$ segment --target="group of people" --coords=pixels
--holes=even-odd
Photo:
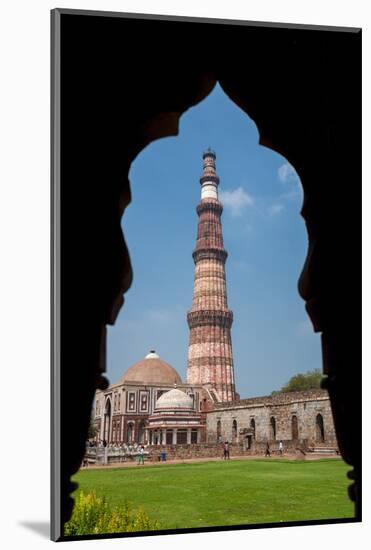
[[[225,441],[223,444],[223,456],[224,460],[229,459],[230,459],[229,441]],[[267,442],[265,452],[265,457],[270,457],[271,455],[270,446],[268,440]],[[283,455],[283,442],[280,440],[279,442],[278,451],[281,456]]]
[[[270,449],[269,442],[267,441],[265,453],[266,458],[267,456],[270,457],[271,455]],[[281,457],[283,454],[283,443],[280,439],[279,444],[278,450]]]

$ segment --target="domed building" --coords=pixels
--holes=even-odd
[[[159,396],[155,405],[155,409],[153,413],[148,419],[149,444],[159,444],[170,445],[199,443],[202,439],[202,433],[205,427],[201,422],[201,413],[195,410],[193,399],[183,391],[175,388]]]
[[[206,421],[206,416],[201,410],[206,400],[202,386],[183,383],[179,373],[152,349],[144,358],[128,368],[118,383],[110,385],[105,391],[97,391],[95,405],[95,421],[97,428],[97,440],[115,444],[129,443],[157,444],[166,441],[176,444],[191,442],[199,442],[204,439],[204,428]]]
[[[128,369],[122,378],[122,382],[137,382],[141,383],[144,381],[148,384],[169,384],[167,383],[176,384],[181,384],[182,380],[176,370],[170,365],[163,360],[152,350],[145,358],[138,362]]]

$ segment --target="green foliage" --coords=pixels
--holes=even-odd
[[[308,371],[304,374],[300,373],[291,377],[287,384],[282,387],[280,391],[274,391],[270,394],[273,396],[283,392],[306,391],[304,390],[318,389],[320,388],[320,384],[322,377],[322,373],[320,369],[316,369],[312,371]]]
[[[160,525],[158,521],[152,520],[142,508],[135,510],[131,510],[127,502],[120,505],[112,506],[105,499],[96,495],[95,491],[85,494],[82,490],[76,499],[75,505],[72,517],[70,521],[66,523],[64,532],[65,536],[71,536],[93,534],[99,534],[156,530],[160,529]]]

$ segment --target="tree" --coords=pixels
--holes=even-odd
[[[297,391],[302,391],[320,388],[320,384],[322,377],[322,373],[320,369],[315,369],[315,370],[297,374],[290,378],[286,385],[284,385],[281,389],[277,391],[273,391],[271,395],[276,395],[280,393],[290,392]]]

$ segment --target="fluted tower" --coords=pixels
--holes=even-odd
[[[215,163],[216,157],[215,153],[209,149],[203,155],[203,173],[200,179],[201,187],[201,200],[197,207],[197,213],[199,217],[196,246],[193,255],[195,266],[193,301],[192,307],[187,316],[190,333],[188,357],[187,382],[191,384],[210,384],[215,391],[217,398],[221,401],[231,401],[235,399],[235,387],[231,335],[231,327],[233,320],[233,312],[228,309],[226,288],[225,265],[227,254],[223,244],[221,217],[223,208],[218,198],[219,177],[217,176]]]

